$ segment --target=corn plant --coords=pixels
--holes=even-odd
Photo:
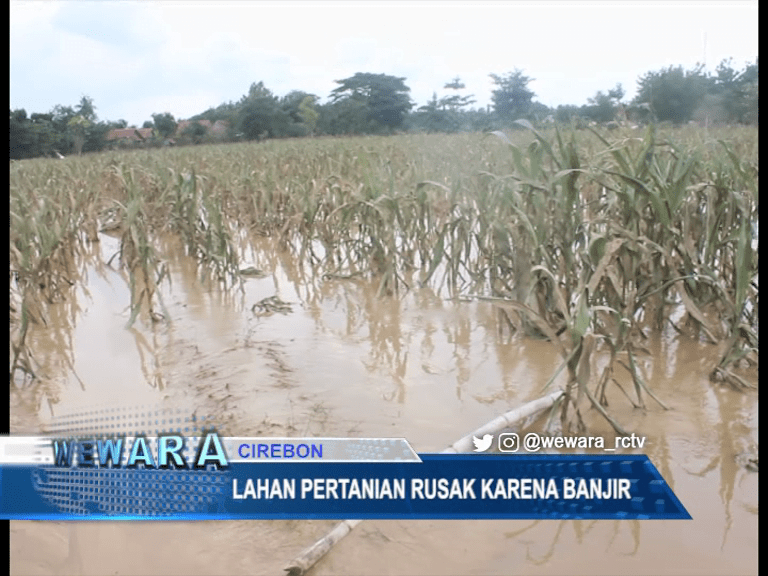
[[[11,170],[11,372],[35,372],[26,339],[30,322],[43,322],[47,298],[66,298],[68,288],[78,280],[71,259],[108,227],[121,238],[119,258],[131,288],[130,325],[143,314],[158,320],[159,284],[170,279],[163,251],[173,238],[199,263],[201,280],[219,282],[226,290],[238,285],[240,253],[254,234],[278,237],[282,249],[305,262],[313,273],[335,278],[368,276],[382,295],[400,295],[415,285],[428,285],[450,297],[483,296],[498,306],[501,325],[518,334],[550,340],[559,351],[568,377],[566,401],[561,407],[561,421],[569,430],[581,428],[583,407],[592,406],[623,431],[606,410],[607,388],[617,386],[636,407],[655,395],[637,369],[649,333],[668,328],[723,345],[723,351],[712,370],[712,377],[739,386],[749,385],[738,366],[757,362],[757,149],[753,131],[729,128],[717,134],[719,142],[691,129],[669,130],[650,126],[643,135],[555,129],[542,133],[523,121],[512,136],[503,133],[319,139],[101,154],[55,162],[45,160],[14,163]],[[599,375],[590,373],[595,356],[604,349],[610,359]],[[626,370],[634,389],[625,391],[616,374]],[[682,322],[670,319],[674,310],[685,310]]]

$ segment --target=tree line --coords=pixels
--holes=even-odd
[[[632,122],[638,124],[650,122],[670,122],[678,124],[694,121],[721,123],[758,124],[758,61],[747,65],[741,70],[734,69],[731,60],[723,60],[713,73],[706,73],[702,64],[686,71],[682,66],[673,66],[644,74],[638,80],[638,94],[630,101],[624,101],[625,92],[620,84],[605,91],[599,91],[584,105],[563,105],[551,108],[537,101],[529,85],[534,79],[517,70],[503,75],[490,74],[494,87],[490,106],[473,109],[474,96],[465,93],[466,85],[457,77],[443,85],[444,96],[438,97],[437,91],[425,105],[415,108],[405,78],[364,72],[338,81],[325,104],[318,96],[297,89],[279,98],[261,82],[253,83],[239,101],[225,103],[198,114],[182,124],[169,113],[156,113],[141,127],[151,129],[151,137],[140,139],[139,145],[150,146],[329,135],[386,134],[402,131],[439,132],[479,131],[512,127],[515,120],[523,118],[537,124],[549,122],[580,123]],[[106,136],[114,129],[129,127],[125,121],[99,121],[93,100],[85,95],[75,107],[56,105],[49,113],[27,113],[24,109],[10,110],[10,158],[15,159],[99,151],[111,145]],[[210,126],[217,122],[224,129],[214,134]],[[138,145],[124,141],[123,145]]]

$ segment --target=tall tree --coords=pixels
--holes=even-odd
[[[208,130],[206,126],[198,121],[192,121],[183,130],[181,134],[182,138],[186,143],[191,142],[194,144],[199,144],[205,140]]]
[[[266,137],[273,138],[285,135],[287,125],[290,123],[290,118],[279,106],[278,98],[261,82],[252,84],[247,95],[242,98],[240,102],[238,117],[238,125],[241,133],[249,140],[262,139]]]
[[[396,77],[383,74],[357,73],[352,77],[336,81],[339,86],[331,92],[331,102],[336,103],[348,98],[362,103],[366,109],[366,118],[370,124],[369,129],[376,130],[382,128],[392,130],[401,126],[406,115],[413,105],[408,94],[410,88],[406,86],[404,77]]]
[[[728,122],[757,123],[758,63],[748,65],[741,72],[732,67],[732,58],[721,62],[716,69],[712,91],[717,97],[727,116]]]
[[[368,110],[366,104],[361,98],[347,96],[317,107],[320,114],[318,121],[318,132],[331,135],[360,134],[372,131],[371,123],[368,119]]]
[[[305,98],[310,97],[313,101],[317,99],[315,95],[299,90],[292,90],[280,99],[280,108],[288,114],[293,122],[301,123],[302,119],[299,110],[301,104]]]
[[[754,63],[747,65],[739,77],[739,98],[741,102],[739,121],[743,123],[758,125],[759,102],[758,63],[756,58]]]
[[[436,132],[447,132],[451,131],[452,126],[450,122],[451,113],[447,110],[443,99],[438,99],[436,93],[433,93],[432,99],[425,105],[418,108],[417,112],[414,116],[414,122],[416,126],[431,133]]]
[[[76,155],[81,155],[86,138],[86,130],[93,124],[87,119],[83,115],[77,114],[68,121],[68,125]]]
[[[287,116],[288,121],[286,125],[286,136],[291,137],[298,137],[305,136],[314,131],[316,123],[316,118],[314,124],[305,122],[305,116],[311,120],[312,112],[317,113],[313,109],[314,102],[317,100],[317,96],[300,90],[293,90],[280,99],[280,108]]]
[[[459,91],[466,88],[465,84],[461,81],[460,77],[455,77],[452,81],[444,85],[444,89],[452,90],[457,93],[444,97],[440,101],[442,106],[453,112],[457,112],[466,107],[476,102],[473,95],[462,96]]]
[[[584,116],[598,122],[609,122],[615,119],[618,110],[622,99],[625,93],[621,84],[617,84],[614,88],[605,93],[599,90],[595,96],[588,99],[588,104],[583,111]]]
[[[532,100],[535,95],[527,86],[533,79],[524,75],[521,70],[515,69],[515,71],[502,76],[494,74],[490,75],[497,88],[492,91],[492,97],[494,112],[503,122],[507,123],[527,116],[530,110]]]
[[[320,114],[315,108],[315,103],[317,98],[313,95],[306,95],[299,105],[299,115],[307,128],[310,136],[314,135]]]
[[[76,111],[71,106],[55,105],[51,112],[51,125],[57,135],[57,140],[58,150],[65,153],[69,153],[69,145],[71,141],[71,132],[69,126],[69,121],[77,115]]]
[[[10,159],[18,159],[27,158],[35,155],[33,134],[31,128],[31,124],[27,118],[27,114],[25,109],[19,109],[15,110],[10,110],[9,119],[9,147]]]
[[[75,112],[89,122],[94,123],[97,119],[96,113],[96,109],[93,103],[93,99],[85,95],[81,97],[79,104],[75,108]]]
[[[645,73],[638,81],[638,93],[633,103],[637,104],[646,103],[659,121],[671,121],[677,124],[687,122],[692,118],[694,112],[702,102],[712,83],[703,71],[704,67],[700,64],[690,70],[684,70],[682,66],[670,67],[658,71]]]
[[[53,151],[61,147],[63,135],[58,135],[52,122],[53,116],[51,113],[44,114],[38,113],[34,113],[30,115],[31,123],[31,128],[34,145],[34,149],[33,156],[49,156],[53,154]]]
[[[171,137],[176,131],[178,124],[172,113],[167,112],[160,114],[152,114],[154,126],[162,138],[166,139]]]

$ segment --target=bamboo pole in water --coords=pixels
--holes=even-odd
[[[457,441],[440,453],[449,454],[469,452],[473,449],[473,436],[481,437],[486,434],[494,434],[507,428],[519,425],[529,418],[552,406],[562,396],[562,391],[556,391],[508,412],[491,421]],[[334,546],[358,525],[363,520],[344,520],[337,525],[327,534],[311,546],[304,550],[284,568],[289,576],[302,576]]]

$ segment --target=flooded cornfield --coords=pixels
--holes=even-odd
[[[531,426],[542,433],[600,435],[609,444],[626,431],[646,438],[644,447],[623,452],[648,455],[693,518],[689,521],[364,521],[314,566],[311,575],[599,574],[756,574],[758,501],[757,340],[757,132],[733,132],[706,141],[700,133],[655,134],[609,140],[603,134],[541,134],[528,130],[514,134],[370,138],[227,146],[14,163],[11,168],[11,434],[32,435],[77,428],[126,406],[147,415],[146,430],[153,431],[152,414],[181,409],[214,423],[223,436],[406,437],[417,452],[437,452],[507,410],[562,388],[565,402]],[[11,574],[278,574],[302,550],[326,534],[337,522],[283,520],[210,522],[11,522]]]

